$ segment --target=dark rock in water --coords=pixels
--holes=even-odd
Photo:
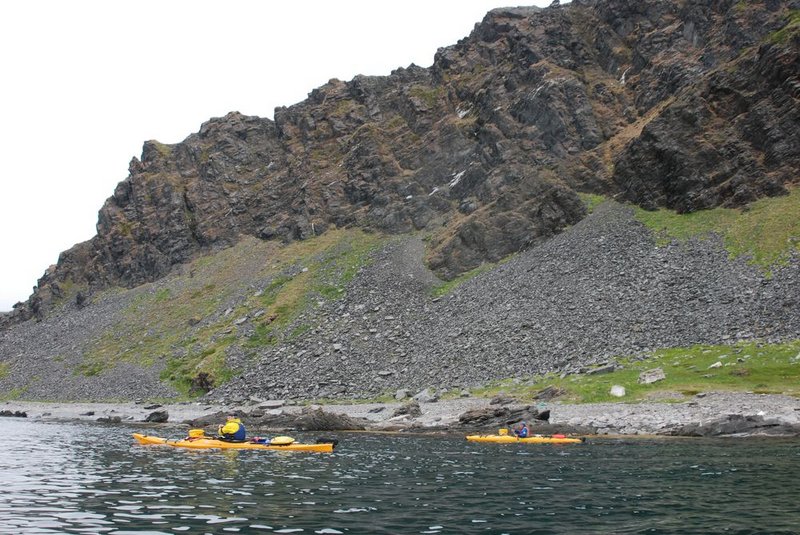
[[[397,408],[391,416],[394,417],[404,415],[408,415],[412,417],[418,417],[422,415],[422,412],[419,403],[416,401],[412,401]]]
[[[214,426],[216,430],[216,426],[221,425],[226,421],[226,414],[223,412],[218,412],[211,414],[202,416],[194,419],[188,420],[184,422],[193,428],[202,428]],[[246,427],[250,422],[242,420]]]
[[[745,415],[733,414],[707,423],[692,423],[673,430],[670,434],[676,436],[712,437],[728,436],[751,435],[789,436],[800,436],[800,425],[793,425],[777,421],[773,419],[767,419],[759,415]]]
[[[151,404],[153,405],[149,405],[142,407],[146,410],[154,410],[162,407],[162,405],[160,404]]]
[[[349,430],[363,430],[366,428],[365,423],[361,420],[344,415],[327,412],[319,408],[314,409],[305,409],[297,419],[295,423],[297,429],[307,431],[326,431]]]
[[[3,410],[1,411],[0,412],[0,417],[18,417],[25,418],[27,417],[27,413],[22,411],[17,411]]]
[[[102,423],[109,423],[114,424],[121,423],[122,419],[120,416],[114,416],[110,417],[101,417],[97,419],[97,422]]]
[[[92,416],[96,413],[93,411],[88,411],[84,413],[79,414],[82,416]]]
[[[549,421],[550,415],[550,410],[546,410],[538,413],[535,417],[536,420],[542,421],[546,422]]]
[[[167,411],[154,411],[146,417],[144,421],[147,422],[160,423],[164,423],[168,421],[169,415]]]

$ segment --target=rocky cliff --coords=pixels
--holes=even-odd
[[[797,2],[637,1],[576,1],[562,7],[495,9],[460,43],[438,50],[432,68],[401,68],[384,77],[357,77],[348,82],[333,80],[311,92],[305,102],[275,111],[275,121],[233,113],[205,123],[198,132],[175,146],[150,141],[100,211],[96,237],[61,254],[57,265],[43,276],[30,300],[18,306],[14,318],[42,317],[68,286],[79,304],[97,290],[111,286],[131,287],[160,277],[198,253],[233,244],[244,234],[264,239],[296,240],[323,233],[329,228],[356,225],[396,233],[439,227],[428,253],[428,264],[445,279],[542,241],[586,215],[576,191],[604,192],[647,207],[666,206],[685,212],[719,205],[738,206],[762,196],[782,194],[786,182],[796,182],[800,155]]]
[[[424,254],[426,264],[441,279],[449,279],[483,264],[541,244],[588,215],[579,193],[599,193],[649,208],[662,206],[685,212],[718,206],[739,207],[763,196],[785,195],[787,185],[797,183],[800,164],[800,26],[798,1],[622,0],[576,0],[562,7],[493,9],[461,42],[439,50],[430,69],[411,65],[381,77],[359,76],[349,81],[331,80],[294,106],[275,109],[274,120],[231,113],[204,123],[198,132],[171,146],[149,140],[99,212],[96,237],[61,254],[57,264],[46,271],[30,299],[0,319],[2,329],[34,318],[44,320],[57,309],[74,313],[92,304],[94,295],[109,288],[132,288],[159,280],[197,257],[232,247],[244,238],[288,243],[320,236],[333,229],[364,228],[397,235],[423,231],[429,236]]]

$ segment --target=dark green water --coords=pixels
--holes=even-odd
[[[800,440],[595,440],[579,446],[470,444],[458,437],[440,438],[339,433],[341,442],[335,454],[241,451],[190,451],[135,444],[129,433],[143,431],[140,427],[45,423],[0,417],[0,533],[304,533],[308,534],[369,533],[800,533]],[[186,431],[176,427],[146,431],[176,438]],[[316,435],[297,435],[299,439],[312,440]]]

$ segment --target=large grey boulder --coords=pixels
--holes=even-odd
[[[169,417],[169,412],[165,410],[163,411],[155,411],[151,413],[145,418],[144,422],[160,423],[164,423],[168,421]]]
[[[305,408],[294,424],[298,430],[311,431],[365,430],[365,422],[360,419],[353,418],[343,414],[327,412],[320,408]]]

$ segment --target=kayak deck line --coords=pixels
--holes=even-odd
[[[333,452],[334,447],[334,443],[323,443],[313,444],[293,443],[285,445],[273,445],[261,443],[245,442],[229,442],[211,438],[198,438],[190,440],[184,439],[170,439],[133,433],[133,437],[139,444],[146,445],[165,445],[178,448],[193,449],[232,449],[255,450],[288,451],[298,451],[328,453]]]
[[[466,436],[466,441],[488,443],[518,443],[541,444],[562,444],[581,443],[585,442],[585,438],[579,438],[562,436],[546,435],[534,435],[524,438],[520,438],[510,435],[470,435]]]

